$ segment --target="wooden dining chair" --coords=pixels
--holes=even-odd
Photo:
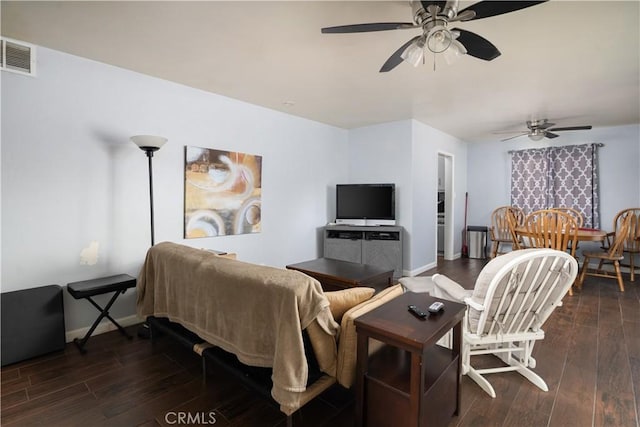
[[[549,248],[564,251],[571,247],[570,255],[575,256],[575,250],[577,239],[578,226],[573,216],[567,213],[552,209],[534,211],[525,217],[523,225],[521,228],[525,231],[522,236],[526,246],[532,248]]]
[[[522,225],[524,221],[524,213],[520,219],[516,216],[516,212],[513,210],[508,210],[506,213],[506,217],[508,225],[509,233],[511,240],[512,250],[519,250],[524,248],[523,243],[519,236],[516,234],[516,229]]]
[[[623,251],[631,231],[632,227],[637,219],[632,212],[628,212],[620,217],[620,226],[616,232],[615,238],[610,246],[606,251],[596,252],[584,252],[584,261],[577,283],[578,288],[582,288],[585,276],[588,275],[607,278],[617,279],[620,291],[624,293],[624,285],[621,274],[620,266],[620,262],[624,257]],[[603,262],[610,262],[614,264],[615,275],[610,274],[602,269]],[[600,261],[597,269],[593,271],[589,272],[589,264],[592,258]]]
[[[497,208],[492,212],[491,217],[490,237],[493,243],[492,244],[491,258],[495,258],[498,254],[507,253],[505,252],[500,252],[500,244],[506,244],[511,245],[513,249],[520,249],[514,246],[513,233],[513,227],[510,228],[510,224],[506,214],[510,213],[516,221],[516,226],[520,226],[524,218],[524,212],[521,208],[513,206],[502,206]]]
[[[573,217],[576,221],[578,229],[584,227],[584,215],[576,209],[568,207],[556,207],[551,209],[567,213]],[[574,249],[569,242],[569,246],[567,250],[571,253],[571,252],[575,253],[578,248],[576,242],[576,246]]]
[[[567,207],[553,207],[555,208],[551,208],[551,209],[566,213],[567,213],[573,217],[576,221],[578,227],[580,228],[584,226],[584,217],[582,213],[577,210],[573,208]]]
[[[613,225],[613,231],[607,234],[607,239],[603,249],[608,250],[616,239],[620,231],[623,219],[627,215],[631,215],[629,232],[623,243],[623,255],[626,253],[629,257],[629,263],[628,265],[620,263],[621,266],[628,266],[630,270],[630,280],[635,281],[635,271],[639,266],[635,266],[635,258],[640,252],[640,208],[629,208],[618,212],[614,218]]]

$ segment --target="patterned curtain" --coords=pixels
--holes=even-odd
[[[511,205],[522,208],[526,214],[537,210],[544,209],[548,206],[549,170],[550,163],[548,149],[531,149],[512,152],[511,189]]]
[[[600,224],[599,209],[599,182],[597,144],[581,145],[535,149],[512,152],[511,201],[512,205],[523,208],[528,213],[540,209],[545,209],[553,207],[569,207],[580,211],[584,217],[584,228],[599,228]]]

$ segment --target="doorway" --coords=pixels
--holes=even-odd
[[[453,155],[448,153],[440,152],[438,154],[437,181],[437,210],[436,233],[437,237],[436,252],[436,257],[441,256],[446,260],[454,260],[453,220],[454,216],[453,189]]]

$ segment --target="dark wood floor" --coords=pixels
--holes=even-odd
[[[68,344],[65,351],[1,368],[1,425],[8,426],[46,425],[51,426],[84,426],[88,425],[139,426],[177,425],[177,412],[187,412],[211,425],[210,412],[217,426],[285,426],[285,418],[273,404],[246,389],[227,373],[214,368],[208,376],[206,385],[202,383],[200,359],[163,337],[154,346],[142,339],[126,340],[115,331],[94,337],[89,342],[87,355],[80,355],[74,346]],[[500,373],[490,377],[498,398],[492,399],[467,377],[463,377],[462,412],[450,426],[638,426],[640,401],[640,278],[633,284],[626,275],[626,293],[618,293],[615,281],[595,278],[587,278],[583,291],[565,299],[564,305],[555,311],[545,326],[546,339],[537,345],[534,354],[538,362],[536,370],[546,381],[550,390],[544,393],[515,373]],[[336,387],[305,406],[294,417],[294,426],[352,426],[354,405],[350,394]],[[441,262],[437,269],[470,289],[484,261],[463,259],[450,262]]]

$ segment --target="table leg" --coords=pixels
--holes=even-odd
[[[366,427],[365,389],[364,385],[365,377],[368,367],[368,355],[369,339],[367,335],[363,333],[359,333],[357,336],[357,352],[356,375],[356,427]]]
[[[454,355],[458,357],[457,369],[456,400],[456,408],[454,413],[456,416],[459,415],[461,404],[461,387],[462,365],[461,342],[462,344],[462,322],[458,322],[453,329],[453,340],[452,351]]]

